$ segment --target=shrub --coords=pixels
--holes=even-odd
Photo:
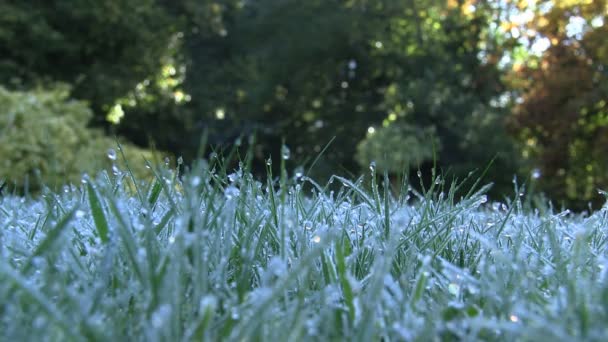
[[[368,166],[373,160],[379,171],[387,171],[392,174],[397,174],[417,166],[426,161],[432,160],[433,156],[433,144],[437,150],[440,146],[434,127],[422,129],[408,124],[394,124],[387,127],[383,127],[376,129],[374,133],[367,136],[357,147],[356,161],[362,166]]]
[[[85,102],[69,99],[69,88],[65,86],[57,86],[52,89],[40,89],[24,92],[16,92],[0,87],[0,179],[6,179],[20,190],[38,191],[43,183],[53,188],[68,183],[78,182],[84,172],[94,173],[102,169],[111,169],[114,162],[107,157],[107,150],[117,145],[114,139],[104,136],[101,132],[86,127],[93,114]],[[139,177],[149,177],[152,172],[147,172],[142,157],[154,161],[152,152],[124,143],[123,149],[132,170]],[[120,168],[125,167],[119,155],[115,165]]]

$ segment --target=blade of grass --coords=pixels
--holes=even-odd
[[[319,153],[313,161],[313,162],[306,172],[305,174],[307,177],[314,166],[315,166],[318,161],[330,145],[332,144],[336,137],[335,136],[330,139],[330,140],[325,146]]]
[[[109,231],[108,224],[99,196],[90,181],[87,184],[87,188],[89,203],[91,210],[94,223],[102,243],[106,244],[109,240]]]
[[[71,210],[58,221],[54,228],[50,230],[42,241],[34,250],[30,256],[25,263],[22,269],[22,273],[27,273],[33,265],[32,261],[35,258],[42,255],[50,249],[56,241],[60,238],[62,234],[69,225],[75,215],[75,213],[78,209],[78,206],[76,206]]]
[[[24,278],[3,262],[0,262],[0,272],[12,281],[13,285],[22,291],[35,302],[36,305],[39,306],[46,315],[48,319],[55,322],[60,329],[64,331],[70,338],[70,340],[77,341],[83,340],[83,339],[75,328],[79,325],[70,324],[70,321],[63,313],[60,309],[56,307],[54,303],[36,288],[30,285],[30,281]]]

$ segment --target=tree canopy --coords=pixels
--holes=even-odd
[[[141,146],[154,146],[188,158],[195,156],[202,131],[209,131],[212,143],[221,146],[234,142],[237,137],[258,132],[257,159],[278,155],[284,138],[296,164],[315,157],[329,141],[334,141],[315,169],[319,176],[345,172],[358,173],[372,162],[393,174],[413,172],[436,160],[444,171],[462,180],[472,169],[482,169],[494,160],[487,180],[494,180],[496,195],[509,195],[514,173],[527,178],[553,199],[583,208],[588,201],[600,202],[597,188],[608,188],[606,143],[607,59],[608,44],[604,22],[608,8],[605,1],[459,0],[319,0],[199,1],[192,0],[10,1],[0,2],[0,85],[22,91],[59,82],[70,84],[73,98],[88,102],[94,114],[88,125],[105,128],[107,133],[118,134]]]

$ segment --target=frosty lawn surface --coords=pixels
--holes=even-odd
[[[7,341],[125,340],[136,341],[244,340],[263,341],[344,340],[363,341],[502,340],[559,341],[608,340],[607,208],[586,217],[564,212],[525,213],[519,200],[488,204],[482,190],[454,200],[454,186],[441,182],[421,196],[409,191],[410,201],[388,195],[375,183],[368,192],[358,182],[335,178],[343,187],[333,192],[298,174],[289,177],[285,171],[274,184],[260,184],[242,170],[228,175],[202,163],[181,180],[167,168],[157,172],[156,181],[129,188],[130,174],[104,175],[58,193],[47,192],[38,201],[9,196],[0,199],[0,339]]]

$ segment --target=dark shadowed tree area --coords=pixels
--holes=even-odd
[[[582,208],[590,201],[600,204],[597,188],[608,189],[606,142],[606,62],[608,45],[604,23],[607,7],[605,1],[567,1],[556,5],[549,1],[361,0],[225,0],[188,0],[10,1],[0,2],[0,86],[17,92],[68,85],[73,99],[87,102],[93,114],[87,125],[121,137],[145,148],[155,148],[192,161],[198,150],[202,133],[208,131],[211,145],[226,149],[240,139],[244,148],[250,134],[257,134],[256,159],[263,177],[263,160],[271,155],[278,160],[283,140],[291,151],[290,166],[307,165],[332,141],[312,172],[322,180],[332,174],[367,173],[370,162],[393,177],[406,173],[416,185],[418,168],[426,175],[435,161],[447,177],[463,179],[473,170],[482,170],[493,160],[485,180],[495,182],[493,193],[498,199],[512,194],[512,177],[518,173],[521,182],[530,182],[557,202]]]

